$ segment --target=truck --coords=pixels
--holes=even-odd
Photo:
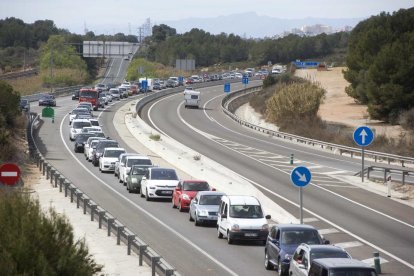
[[[144,92],[153,91],[153,83],[154,83],[152,78],[139,78],[139,82],[141,85],[140,92]],[[142,86],[142,83],[143,81],[147,81],[147,87],[145,90]]]
[[[79,92],[79,103],[84,102],[90,102],[92,105],[94,111],[97,111],[100,105],[99,100],[99,93],[96,89],[88,88],[81,88]]]
[[[184,90],[184,101],[185,108],[192,107],[199,108],[200,100],[200,91],[196,91],[188,88]]]

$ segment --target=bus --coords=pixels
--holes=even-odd
[[[97,111],[99,106],[99,94],[97,90],[92,88],[81,88],[79,94],[79,102],[88,102],[92,103],[93,109],[95,111]]]

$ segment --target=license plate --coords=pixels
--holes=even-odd
[[[161,191],[161,194],[171,195],[172,193],[172,191]]]
[[[245,233],[245,236],[248,237],[255,237],[258,235],[255,233]]]

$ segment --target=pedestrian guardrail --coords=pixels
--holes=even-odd
[[[412,170],[401,169],[384,167],[380,166],[370,166],[366,168],[365,168],[363,172],[367,177],[367,179],[373,178],[372,175],[373,172],[381,172],[383,176],[382,180],[385,183],[387,179],[387,176],[394,175],[401,176],[401,181],[403,185],[405,184],[414,185],[413,183],[407,182],[406,181],[406,177],[409,176],[414,176],[414,171]],[[355,175],[360,176],[361,172],[359,172]]]
[[[230,93],[223,98],[222,103],[222,110],[232,119],[242,125],[267,134],[279,138],[315,147],[337,153],[340,155],[347,154],[352,158],[361,156],[361,149],[357,148],[340,145],[317,140],[303,137],[296,135],[273,130],[261,127],[243,120],[236,115],[235,116],[235,111],[238,107],[247,102],[250,97],[262,90],[262,86],[256,86]],[[376,162],[385,161],[389,164],[396,163],[403,167],[408,164],[414,164],[414,158],[367,150],[365,150],[365,158],[370,158]]]
[[[152,275],[164,275],[168,276],[175,275],[180,275],[173,266],[172,266],[147,244],[109,213],[92,200],[88,195],[83,192],[78,188],[61,173],[49,163],[45,157],[41,154],[36,145],[33,135],[33,131],[38,125],[39,115],[36,113],[28,113],[29,121],[27,129],[27,136],[29,147],[29,153],[31,158],[35,161],[38,168],[54,188],[59,188],[59,192],[64,193],[65,197],[68,197],[72,203],[76,204],[77,208],[82,209],[84,214],[90,216],[91,221],[97,221],[99,229],[106,228],[108,236],[115,235],[117,239],[116,244],[118,245],[122,242],[127,246],[127,250],[126,254],[130,255],[134,251],[138,256],[138,262],[141,267],[145,261],[151,267]]]

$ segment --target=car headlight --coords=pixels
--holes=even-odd
[[[182,197],[184,200],[190,200],[190,198],[187,194],[183,194]]]
[[[198,216],[208,216],[208,211],[206,210],[200,210],[196,213],[198,213]]]
[[[231,230],[234,231],[240,231],[240,228],[238,224],[234,224],[231,226]]]

